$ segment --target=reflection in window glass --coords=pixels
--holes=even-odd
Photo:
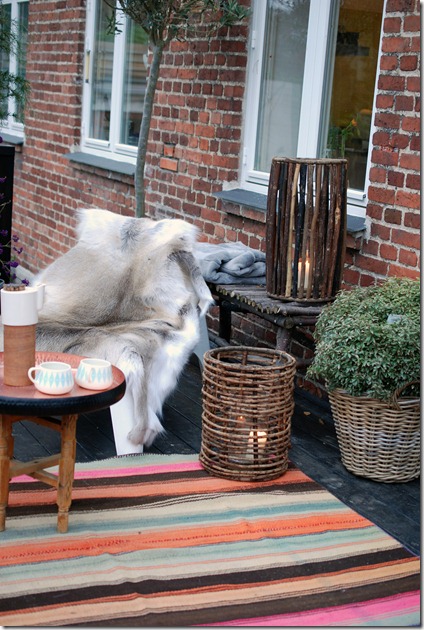
[[[331,157],[346,157],[348,161],[348,170],[349,188],[364,190],[374,93],[383,5],[383,0],[374,0],[366,3],[355,0],[342,0],[340,7],[335,57],[327,143],[325,154]]]
[[[122,114],[120,142],[124,144],[137,146],[143,110],[147,74],[148,52],[148,42],[147,35],[140,26],[129,20],[127,27],[127,33],[125,53],[125,63],[123,77],[123,91]]]
[[[113,9],[103,0],[97,4],[96,27],[95,31],[96,37],[93,54],[93,76],[91,105],[90,128],[90,137],[100,140],[109,141],[109,136],[111,105],[112,83],[114,40],[114,34],[110,31],[109,26],[112,16]]]
[[[2,18],[0,26],[2,30],[1,37],[3,41],[8,41],[10,36],[11,22],[11,5],[9,4],[1,7],[1,16]],[[8,114],[8,84],[4,81],[0,81],[0,119],[5,120]],[[8,50],[1,49],[0,52],[0,72],[8,72],[10,65],[10,55]]]
[[[1,31],[2,47],[0,51],[0,70],[3,74],[0,79],[0,116],[3,128],[13,127],[15,131],[21,131],[15,123],[23,123],[23,101],[28,88],[25,84],[28,13],[28,1],[18,2],[14,0],[3,4],[0,0],[1,10],[1,20],[0,27]]]
[[[27,42],[28,11],[28,2],[21,2],[18,6],[18,33],[20,45],[20,49],[17,61],[17,76],[21,79],[25,79],[26,75]],[[23,122],[23,109],[22,105],[18,103],[16,110],[16,117],[19,122]]]
[[[268,0],[268,5],[264,45],[262,76],[260,94],[258,128],[254,169],[261,171],[269,171],[272,157],[279,155],[295,158],[297,150],[306,47],[310,0],[303,0],[299,2]]]

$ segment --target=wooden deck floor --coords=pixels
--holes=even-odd
[[[292,461],[306,474],[324,486],[345,503],[389,533],[413,553],[420,554],[420,479],[406,483],[388,484],[375,482],[355,476],[347,471],[341,463],[334,427],[329,408],[316,400],[296,392],[295,398],[296,404],[292,424],[292,446],[289,454]],[[201,444],[201,374],[197,363],[190,363],[181,377],[177,388],[165,405],[163,423],[167,431],[145,452],[170,454],[175,453],[187,454],[199,453]],[[110,414],[106,411],[81,416],[78,423],[77,440],[77,462],[114,457],[116,453],[114,445]],[[26,460],[58,452],[58,434],[25,421],[14,425],[15,443],[15,458]]]

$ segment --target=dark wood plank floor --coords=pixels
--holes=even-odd
[[[292,446],[290,450],[290,458],[302,471],[324,486],[345,503],[389,533],[413,553],[420,554],[420,480],[414,480],[407,483],[385,484],[358,477],[348,472],[341,463],[334,426],[328,406],[309,396],[296,391],[295,398],[296,404],[292,424]],[[164,410],[163,424],[167,430],[145,452],[169,454],[174,453],[188,454],[199,453],[201,444],[201,373],[195,359],[187,367],[181,377],[177,388],[167,401]],[[109,411],[84,415],[79,419],[77,434],[77,462],[114,457],[116,453],[113,440],[113,435]],[[15,443],[15,457],[26,460],[57,452],[59,444],[57,433],[25,421],[14,425]]]

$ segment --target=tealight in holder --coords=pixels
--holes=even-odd
[[[347,159],[301,159],[275,157],[272,161],[267,201],[266,242],[266,289],[269,296],[283,301],[310,302],[327,302],[333,299],[341,287],[343,273],[346,244],[347,212]]]
[[[202,397],[203,398],[201,464],[210,473],[220,477],[249,481],[273,479],[283,474],[288,469],[288,450],[290,446],[291,422],[294,406],[294,380],[296,363],[294,357],[282,351],[260,348],[228,346],[205,352],[204,359]]]

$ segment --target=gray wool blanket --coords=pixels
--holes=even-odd
[[[259,251],[248,247],[240,243],[224,243],[218,244],[204,243],[200,242],[195,245],[194,252],[194,256],[206,281],[218,284],[266,284],[265,254]]]

